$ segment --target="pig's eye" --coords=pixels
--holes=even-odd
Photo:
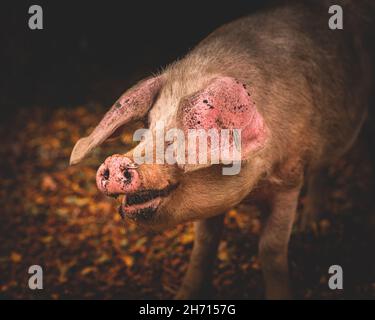
[[[149,128],[150,124],[150,122],[149,118],[145,118],[143,121],[143,124],[145,128]]]

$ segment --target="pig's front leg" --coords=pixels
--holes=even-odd
[[[291,299],[291,293],[289,285],[288,264],[288,245],[290,236],[296,213],[298,198],[300,191],[300,187],[289,190],[278,192],[272,197],[271,203],[271,213],[266,222],[264,229],[260,238],[259,249],[259,254],[265,283],[267,299]]]
[[[221,235],[224,217],[224,214],[196,222],[195,223],[195,237],[193,249],[190,260],[189,266],[181,287],[175,298],[178,299],[193,299],[206,298],[210,293],[212,284],[211,282],[214,262],[217,254],[217,250]]]

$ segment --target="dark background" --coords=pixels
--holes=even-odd
[[[60,299],[65,298],[100,298],[163,299],[173,297],[186,270],[193,241],[193,229],[190,223],[157,235],[145,235],[133,225],[124,225],[116,212],[117,204],[98,192],[95,186],[95,176],[98,166],[108,155],[120,152],[131,145],[127,139],[98,148],[91,158],[79,166],[68,167],[70,153],[75,142],[94,128],[106,110],[131,84],[183,56],[208,34],[219,26],[275,1],[247,0],[215,1],[55,1],[16,1],[0,2],[0,135],[2,139],[0,150],[0,298]],[[293,231],[289,257],[293,287],[296,299],[324,299],[359,298],[370,299],[375,297],[375,219],[374,126],[368,123],[354,148],[328,171],[329,191],[325,210],[307,232]],[[215,298],[263,299],[264,286],[256,253],[261,225],[261,220],[254,208],[239,205],[227,214],[214,277]],[[29,290],[26,284],[28,279],[27,268],[33,264],[41,264],[45,269],[45,290],[38,292]],[[327,285],[329,265],[340,264],[345,270],[344,291],[330,291]],[[44,30],[30,30],[28,26],[28,9],[33,3],[43,7]],[[302,195],[300,206],[306,201]]]
[[[109,104],[132,82],[155,71],[182,56],[209,33],[219,26],[270,2],[257,0],[212,1],[137,1],[14,1],[1,4],[1,59],[0,66],[1,73],[0,104],[9,113],[19,108],[33,105],[64,106],[93,101]],[[33,4],[37,4],[43,7],[44,30],[29,30],[28,25],[28,7]]]

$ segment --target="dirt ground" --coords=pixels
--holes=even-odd
[[[91,131],[104,112],[102,106],[90,105],[67,109],[62,107],[52,111],[44,108],[22,109],[1,126],[2,145],[0,153],[0,298],[50,299],[81,298],[165,299],[173,297],[185,272],[193,242],[192,224],[182,225],[161,234],[148,234],[131,224],[124,224],[117,212],[117,202],[98,193],[95,183],[96,169],[104,158],[112,153],[120,153],[128,147],[132,136],[127,132],[119,142],[107,144],[81,165],[68,168],[69,155],[76,140]],[[290,264],[293,287],[296,299],[375,299],[375,231],[374,174],[367,145],[360,143],[342,160],[329,170],[330,191],[325,210],[309,231],[304,233],[294,230],[290,245]],[[257,241],[262,226],[256,208],[241,205],[227,213],[226,226],[219,250],[214,277],[215,299],[262,299],[264,292],[259,262],[257,256]],[[344,272],[344,291],[331,291],[328,287],[328,267],[335,264],[342,265]],[[44,289],[32,291],[28,287],[28,267],[34,264],[42,265],[44,273]]]

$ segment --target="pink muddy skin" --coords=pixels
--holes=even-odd
[[[217,129],[242,129],[241,133],[242,151],[246,153],[260,146],[265,137],[265,129],[262,116],[258,112],[247,89],[246,85],[230,77],[220,77],[215,79],[204,89],[198,92],[193,96],[182,103],[182,119],[184,130],[193,129],[203,129],[208,130],[212,128]]]
[[[97,172],[96,179],[97,186],[100,191],[108,195],[113,195],[129,193],[134,192],[139,189],[141,182],[139,175],[136,169],[128,166],[134,163],[127,157],[116,154],[107,158],[103,164],[99,168]]]

